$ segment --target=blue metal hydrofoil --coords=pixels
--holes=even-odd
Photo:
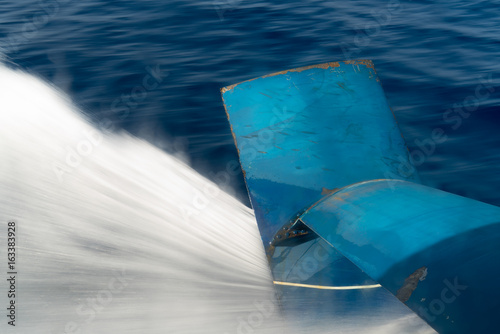
[[[285,312],[292,315],[301,315],[301,322],[324,322],[327,329],[341,318],[358,317],[367,312],[373,313],[373,303],[392,305],[398,298],[440,333],[493,333],[497,331],[493,321],[500,310],[498,289],[494,287],[500,255],[499,238],[500,208],[419,185],[419,179],[410,161],[407,149],[386,99],[372,63],[366,60],[334,62],[284,71],[223,88],[222,93],[252,204]]]

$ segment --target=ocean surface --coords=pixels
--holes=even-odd
[[[112,121],[112,130],[118,132],[122,129],[148,141],[168,152],[181,152],[195,169],[210,178],[237,157],[219,91],[221,87],[277,71],[330,61],[360,59],[373,59],[385,91],[424,184],[500,206],[500,174],[498,170],[500,163],[500,1],[437,1],[261,1],[236,0],[176,1],[21,0],[16,1],[0,1],[0,57],[5,64],[25,70],[50,82],[69,95],[75,104],[97,124],[104,119]],[[242,174],[238,173],[226,184],[242,202],[248,204]],[[441,128],[447,137],[444,142],[433,142],[432,132]]]

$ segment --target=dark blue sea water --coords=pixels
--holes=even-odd
[[[219,93],[221,87],[273,72],[322,62],[361,58],[373,59],[388,98],[424,183],[455,193],[500,205],[500,131],[500,2],[471,0],[412,1],[402,0],[374,1],[265,1],[259,0],[159,1],[37,0],[0,1],[0,55],[4,62],[42,77],[64,90],[83,111],[97,123],[104,118],[113,119],[115,131],[124,129],[151,142],[167,151],[185,151],[193,167],[206,175],[225,169],[226,163],[238,159]],[[241,173],[230,182],[240,198],[247,201],[243,180]],[[447,140],[438,143],[431,141],[434,129],[443,129]]]

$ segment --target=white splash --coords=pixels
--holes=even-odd
[[[103,135],[78,116],[69,102],[47,85],[29,75],[0,67],[0,158],[0,207],[2,267],[6,269],[6,238],[8,221],[16,221],[17,259],[16,333],[237,333],[239,328],[248,327],[259,333],[270,333],[280,329],[270,274],[252,212],[187,166],[145,142],[127,135],[113,136]],[[198,213],[186,214],[195,205],[196,194],[204,189],[211,189],[207,197],[211,202]],[[1,328],[8,329],[3,310]],[[2,278],[1,291],[6,291],[6,281]],[[9,302],[3,297],[1,310]]]
[[[281,318],[275,298],[271,278],[253,212],[180,161],[145,142],[126,134],[114,135],[104,134],[81,118],[69,100],[53,88],[30,75],[0,66],[0,264],[1,272],[7,276],[7,222],[16,222],[16,310],[15,327],[7,324],[8,300],[5,292],[10,289],[5,278],[0,280],[1,333],[94,333],[187,333],[247,334],[254,333],[291,333]],[[393,323],[384,328],[357,328],[364,333],[405,333],[406,324]],[[340,328],[354,328],[352,324],[321,332],[348,333]],[[308,333],[320,333],[311,328]]]

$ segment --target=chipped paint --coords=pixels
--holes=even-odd
[[[359,65],[363,65],[367,67],[368,68],[375,70],[375,68],[373,62],[370,60],[363,59],[361,60],[348,60],[343,62],[346,64]]]
[[[243,83],[249,82],[254,80],[285,74],[289,72],[300,72],[311,69],[315,68],[326,69],[330,68],[334,69],[340,66],[340,62],[328,62],[326,63],[306,66],[293,69],[286,70],[265,75],[257,78],[251,79],[235,84],[231,85],[221,88],[221,93],[223,94],[233,89],[237,86]],[[346,64],[362,65],[375,70],[374,66],[371,60],[348,60],[342,62]]]

